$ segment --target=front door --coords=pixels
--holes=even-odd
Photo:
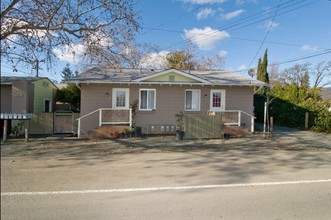
[[[225,109],[225,90],[211,90],[210,99],[210,110],[215,111],[224,111]]]
[[[112,108],[123,109],[128,109],[129,107],[129,88],[114,88],[112,92]]]

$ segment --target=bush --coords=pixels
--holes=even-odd
[[[325,102],[322,101],[316,88],[300,87],[294,84],[288,85],[275,85],[270,91],[271,96],[269,100],[274,99],[269,106],[269,116],[273,116],[275,124],[283,126],[300,128],[304,128],[305,124],[305,113],[309,112],[309,127],[316,131],[331,133],[331,112],[328,111],[329,105]],[[258,122],[263,122],[264,114],[264,104],[266,100],[266,97],[262,95],[256,94],[254,97],[255,114]]]

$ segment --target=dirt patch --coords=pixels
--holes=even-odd
[[[176,141],[175,136],[160,136],[137,138],[111,139],[82,140],[72,137],[59,137],[33,138],[27,143],[19,139],[11,139],[6,143],[1,145],[1,157],[21,156],[42,157],[56,157],[60,156],[73,157],[88,157],[105,156],[115,154],[136,154],[146,152],[171,152],[200,151],[227,151],[232,150],[253,151],[266,149],[279,150],[291,150],[295,151],[304,150],[319,150],[317,151],[331,150],[331,135],[316,133],[306,131],[288,130],[276,132],[274,136],[264,139],[261,134],[249,135],[241,138],[201,140],[192,140]]]

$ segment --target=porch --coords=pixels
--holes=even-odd
[[[95,127],[100,127],[106,125],[127,125],[131,127],[132,125],[132,110],[131,108],[127,109],[109,108],[99,108],[89,113],[84,115],[77,119],[78,123],[77,128],[78,126],[78,129],[77,134],[79,139],[82,135],[82,133],[84,133],[89,132],[83,129],[82,128],[82,122],[83,120],[87,120],[87,121],[95,124]]]
[[[205,114],[184,113],[184,122],[185,138],[190,139],[218,138],[222,138],[225,133],[235,135],[246,133],[254,133],[254,116],[240,110],[227,110],[222,112],[209,111]],[[78,121],[77,130],[78,128],[77,134],[79,138],[83,136],[92,129],[87,130],[82,127],[82,122],[89,125],[90,128],[93,123],[93,128],[105,126],[127,126],[132,127],[132,109],[102,108],[95,110],[76,119]],[[175,122],[171,123],[171,120],[169,120],[163,124],[153,123],[153,121],[148,122],[146,126],[142,126],[142,132],[146,134],[174,134],[177,128],[176,127]]]

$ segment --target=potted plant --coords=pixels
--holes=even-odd
[[[131,129],[129,128],[125,128],[123,134],[124,132],[124,137],[126,138],[130,137]]]
[[[183,140],[184,138],[185,133],[184,132],[183,128],[184,124],[184,113],[182,112],[178,112],[180,113],[175,114],[177,129],[176,132],[176,136],[177,140]]]
[[[141,131],[141,127],[137,126],[135,127],[134,128],[134,136],[136,137],[140,137],[142,133]]]

